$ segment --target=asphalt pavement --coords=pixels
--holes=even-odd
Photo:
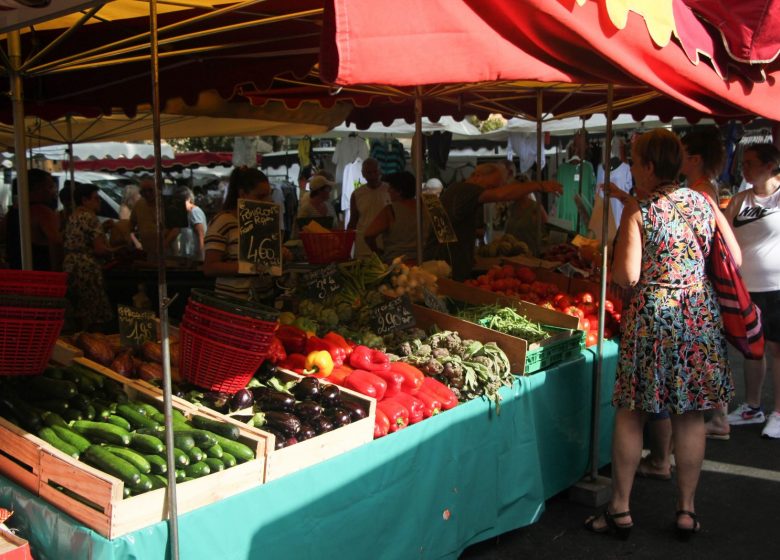
[[[566,491],[548,500],[545,511],[537,523],[469,547],[460,557],[465,560],[518,558],[547,560],[632,558],[638,560],[662,558],[668,560],[684,559],[765,560],[780,558],[780,441],[761,438],[762,424],[732,427],[729,441],[708,440],[704,466],[697,493],[696,507],[703,530],[686,543],[679,543],[674,536],[675,480],[665,481],[637,478],[633,487],[631,507],[634,525],[629,541],[622,542],[610,536],[592,534],[583,528],[583,521],[594,510],[568,500]],[[744,401],[744,381],[741,356],[731,353],[737,395],[731,408]],[[772,381],[768,375],[763,390],[763,405],[771,409]],[[609,477],[608,465],[601,472]]]

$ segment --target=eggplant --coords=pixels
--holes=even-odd
[[[317,434],[321,434],[330,431],[334,429],[334,425],[327,417],[323,415],[312,420],[311,423],[314,430]]]
[[[298,382],[291,390],[293,394],[297,399],[302,401],[307,400],[317,400],[320,394],[321,388],[320,382],[317,378],[307,377]]]
[[[251,391],[245,388],[235,393],[230,400],[229,408],[230,412],[241,410],[247,408],[252,407],[254,403],[254,397]]]
[[[288,447],[297,443],[298,443],[298,439],[294,438],[296,437],[290,437],[292,438],[288,438],[285,442],[285,447]]]
[[[270,378],[274,377],[277,373],[277,366],[267,359],[259,366],[254,375],[255,378],[262,382],[268,381]]]
[[[296,404],[294,411],[302,420],[309,420],[315,418],[323,414],[325,409],[319,404],[311,400],[305,400]]]
[[[349,411],[352,421],[357,421],[368,417],[368,413],[363,405],[354,401],[342,400],[339,406]]]
[[[203,404],[209,408],[221,413],[227,413],[230,399],[231,398],[229,394],[221,392],[206,392],[203,397]]]
[[[340,389],[335,385],[328,384],[321,387],[319,398],[320,403],[327,408],[339,405],[340,401]]]
[[[292,413],[276,411],[269,411],[264,413],[265,422],[262,426],[264,430],[266,426],[280,432],[287,438],[296,436],[300,431],[302,423],[300,419]]]
[[[288,394],[273,390],[267,390],[260,399],[258,403],[259,408],[264,412],[269,411],[293,412],[296,402],[294,397]]]
[[[274,449],[277,450],[286,447],[286,443],[287,439],[281,432],[272,428],[263,425],[263,430],[271,434],[275,437],[275,442]]]
[[[314,429],[310,425],[306,424],[302,424],[301,429],[297,436],[296,436],[298,441],[304,441],[312,438],[317,435]]]
[[[330,409],[326,413],[327,417],[332,421],[335,427],[339,427],[344,426],[351,423],[351,411],[347,409],[339,407],[335,407]]]

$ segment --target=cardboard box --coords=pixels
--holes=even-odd
[[[19,537],[7,530],[0,528],[0,560],[33,560],[30,550],[29,543],[24,539]]]

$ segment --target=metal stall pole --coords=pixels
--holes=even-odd
[[[66,121],[66,131],[68,142],[67,144],[69,169],[70,199],[71,206],[70,213],[65,213],[68,217],[75,209],[75,171],[73,145],[72,122],[72,116],[67,114]]]
[[[543,92],[540,88],[536,93],[536,123],[537,145],[536,172],[535,180],[542,182],[542,163],[544,155],[543,152],[543,143],[542,139],[543,135],[542,127],[543,111]],[[542,224],[540,218],[537,222],[537,248],[541,244],[542,232]],[[543,202],[542,197],[545,190],[540,187],[538,204],[543,208]]]
[[[413,156],[416,181],[416,207],[417,229],[417,264],[420,265],[423,261],[423,226],[422,203],[423,158],[422,135],[422,90],[420,86],[417,86],[415,92],[415,101],[414,105],[415,117],[415,128],[413,146],[414,152]]]
[[[19,221],[22,270],[29,270],[33,269],[30,218],[30,208],[26,153],[25,120],[23,100],[23,83],[20,69],[22,65],[22,60],[20,33],[17,29],[8,33],[9,64],[8,69],[10,79],[14,129],[14,138],[15,160],[17,175],[17,202]]]
[[[167,488],[168,522],[170,538],[170,559],[179,560],[179,552],[177,509],[173,431],[172,402],[168,309],[169,301],[167,293],[164,238],[165,234],[165,225],[162,193],[163,183],[161,157],[161,145],[158,48],[157,27],[157,0],[150,0],[150,33],[152,93],[153,135],[155,163],[155,178],[156,216],[158,232],[157,244],[159,309],[162,346],[163,384],[163,401],[166,430],[165,434],[168,484]]]
[[[593,382],[593,394],[591,430],[591,445],[590,476],[591,480],[596,480],[598,476],[599,458],[600,398],[600,389],[603,367],[603,353],[606,291],[607,285],[608,245],[610,206],[610,197],[609,193],[610,173],[609,157],[611,153],[612,133],[613,85],[609,83],[607,94],[606,123],[606,136],[604,154],[604,185],[601,251],[601,263],[598,327],[597,358]]]

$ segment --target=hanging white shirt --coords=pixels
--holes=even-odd
[[[369,149],[365,139],[358,136],[349,136],[340,140],[337,145],[332,157],[332,161],[336,166],[335,180],[338,184],[343,181],[345,168],[359,158],[364,161],[369,155]]]
[[[350,203],[352,194],[357,186],[365,183],[366,181],[362,174],[362,170],[363,158],[358,158],[346,166],[344,170],[341,193],[341,207],[345,214],[344,223],[349,223]]]

